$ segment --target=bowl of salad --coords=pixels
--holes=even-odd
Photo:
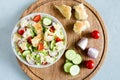
[[[54,64],[55,63],[60,59],[64,52],[66,48],[67,39],[66,32],[62,24],[54,17],[48,14],[44,13],[34,13],[26,16],[19,20],[15,26],[11,35],[11,42],[13,50],[18,59],[25,64],[32,67],[40,68],[44,68]]]

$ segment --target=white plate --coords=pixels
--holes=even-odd
[[[32,13],[34,14],[30,14],[24,17],[20,20],[18,21],[13,30],[11,36],[11,40],[12,48],[15,54],[20,61],[29,66],[37,68],[43,68],[48,67],[52,65],[58,61],[62,56],[66,48],[67,41],[67,37],[66,32],[62,24],[54,17],[48,14],[44,13]],[[63,32],[65,36],[65,48],[64,49],[60,51],[60,53],[57,58],[56,61],[51,64],[43,65],[32,65],[30,64],[26,61],[21,58],[16,51],[13,39],[13,34],[17,31],[19,27],[17,26],[19,22],[23,19],[29,19],[29,18],[34,16],[37,15],[39,14],[43,17],[48,17],[52,19],[52,20],[56,22],[62,26]]]

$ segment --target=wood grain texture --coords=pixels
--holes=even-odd
[[[31,13],[39,12],[46,13],[47,13],[57,18],[63,25],[67,33],[67,48],[65,49],[73,49],[81,55],[83,59],[83,62],[90,59],[86,54],[86,51],[81,51],[76,45],[76,44],[81,37],[75,33],[73,31],[73,24],[75,23],[76,19],[74,17],[74,9],[72,12],[73,14],[70,20],[65,20],[65,19],[54,6],[55,5],[65,4],[68,5],[72,6],[79,3],[84,3],[86,9],[89,16],[89,18],[88,19],[91,25],[91,27],[87,30],[84,33],[83,31],[82,37],[88,37],[89,41],[87,48],[92,47],[94,47],[98,49],[99,50],[99,54],[98,58],[93,61],[95,61],[95,65],[94,69],[90,70],[85,68],[84,65],[84,63],[80,64],[81,70],[80,74],[74,77],[70,75],[65,73],[63,70],[63,65],[65,61],[65,59],[64,54],[62,57],[58,62],[51,66],[50,67],[41,69],[29,67],[22,63],[18,60],[19,63],[24,72],[32,79],[35,80],[89,80],[94,76],[101,66],[105,58],[107,50],[108,44],[108,40],[106,28],[103,21],[97,11],[89,4],[86,1],[82,0],[48,0],[39,0],[33,4],[22,14],[21,18]],[[89,33],[93,31],[94,30],[99,30],[100,32],[100,39],[97,40],[90,38]]]

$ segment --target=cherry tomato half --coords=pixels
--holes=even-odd
[[[18,32],[18,34],[23,35],[25,31],[24,29],[19,29]]]
[[[54,34],[55,30],[54,26],[53,26],[51,27],[50,28],[50,32],[53,32]]]
[[[38,50],[43,50],[44,48],[44,47],[43,43],[39,43],[38,46]]]
[[[36,15],[33,19],[34,22],[39,22],[41,20],[41,16],[40,15]]]
[[[57,36],[55,41],[58,42],[62,41],[63,40],[58,37]]]

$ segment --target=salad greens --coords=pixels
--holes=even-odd
[[[23,59],[28,63],[34,65],[45,65],[50,64],[54,62],[55,62],[59,55],[60,54],[59,51],[63,50],[65,47],[65,34],[63,32],[62,26],[58,23],[53,20],[52,19],[45,16],[44,17],[39,14],[37,15],[29,17],[31,18],[26,19],[22,19],[18,24],[19,24],[18,27],[19,27],[17,31],[14,34],[13,41],[14,39],[14,45],[16,46],[16,50],[19,56]]]

